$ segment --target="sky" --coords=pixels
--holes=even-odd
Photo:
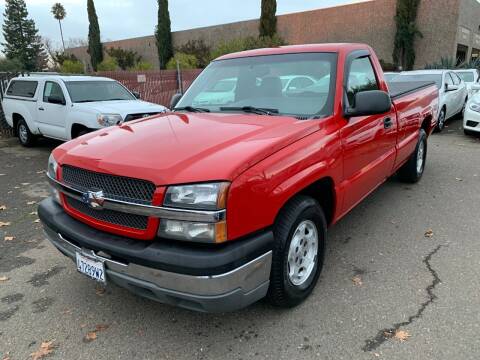
[[[258,18],[260,14],[260,6],[261,0],[169,0],[169,8],[173,31],[181,30]],[[153,34],[157,19],[157,0],[95,0],[95,4],[100,26],[102,41],[116,40]],[[60,1],[66,9],[67,16],[63,23],[64,39],[86,39],[88,32],[88,22],[86,6],[87,0],[26,0],[30,18],[34,19],[41,36],[51,39],[53,43],[60,44],[60,36],[58,23],[53,17],[50,11],[53,4]],[[277,14],[283,14],[364,1],[366,0],[277,0],[278,8]],[[0,0],[0,12],[4,14],[5,0]],[[0,41],[3,42],[3,34],[0,34]]]

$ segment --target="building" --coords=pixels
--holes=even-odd
[[[334,42],[362,42],[371,45],[376,51],[380,59],[388,63],[392,63],[392,57],[395,32],[395,22],[396,0],[371,0],[358,3],[278,16],[278,33],[290,44]],[[441,57],[456,58],[462,61],[478,58],[480,54],[480,0],[422,0],[418,11],[417,25],[423,36],[416,39],[416,68],[423,68],[426,64],[438,61]],[[209,45],[213,47],[221,41],[226,41],[241,37],[258,36],[258,19],[175,32],[173,36],[174,46],[180,46],[189,40],[202,39]],[[106,47],[119,47],[136,51],[142,58],[158,67],[157,51],[154,36],[141,37],[104,43]],[[85,47],[68,49],[82,61],[87,62],[89,58]]]

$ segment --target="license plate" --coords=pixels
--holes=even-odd
[[[97,281],[101,282],[106,283],[105,271],[105,267],[103,262],[94,260],[79,253],[76,253],[76,258],[77,270],[81,273]]]

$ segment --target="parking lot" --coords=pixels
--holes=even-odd
[[[72,262],[55,250],[45,238],[35,212],[37,203],[49,193],[44,171],[49,153],[58,143],[43,140],[36,148],[22,148],[15,139],[0,139],[0,359],[27,359],[41,347],[42,342],[54,341],[49,349],[51,359],[75,358],[90,359],[265,359],[477,359],[480,352],[480,298],[479,294],[480,282],[480,139],[463,136],[460,118],[450,122],[443,133],[430,138],[427,168],[423,180],[417,185],[406,185],[394,179],[388,181],[330,230],[325,268],[313,295],[303,305],[291,310],[276,309],[262,302],[236,313],[220,314],[202,314],[171,307],[138,297],[111,285],[104,290],[75,270]]]

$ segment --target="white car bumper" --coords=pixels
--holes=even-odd
[[[467,107],[464,114],[464,116],[463,125],[465,130],[480,132],[480,113],[475,111],[471,110],[467,104]]]

